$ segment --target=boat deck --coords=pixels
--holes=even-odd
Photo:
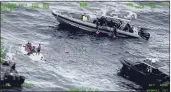
[[[93,32],[96,32],[97,31],[96,24],[93,23],[94,20],[98,20],[96,19],[100,17],[98,17],[94,15],[94,16],[86,14],[76,13],[60,12],[58,13],[54,11],[53,13],[59,16],[57,17],[58,21],[62,23],[71,25],[81,29]],[[139,38],[140,37],[138,32],[140,32],[138,31],[140,30],[134,26],[132,26],[136,28],[133,29],[133,32],[129,32],[128,30],[124,30],[122,29],[126,27],[124,26],[128,23],[126,22],[118,19],[112,18],[108,18],[108,17],[106,18],[108,22],[110,22],[112,20],[113,22],[118,24],[118,26],[117,30],[118,36],[125,37],[129,37],[127,36]],[[99,26],[99,30],[102,34],[103,33],[110,35],[112,30],[113,30],[113,27],[105,26]],[[86,21],[82,20],[82,15],[83,15],[87,16],[87,20]],[[111,23],[107,24],[109,25]]]
[[[94,23],[92,22],[96,19],[97,19],[95,16],[81,13],[71,13],[65,12],[61,12],[61,15],[68,16],[66,17],[71,17],[75,19],[82,20],[82,15],[83,15],[87,16],[87,21],[84,22]]]

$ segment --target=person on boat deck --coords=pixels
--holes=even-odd
[[[113,31],[113,37],[116,38],[117,34],[116,30],[117,32],[117,28],[116,27],[112,27],[114,28]]]
[[[97,21],[99,21],[101,26],[107,26],[107,21],[105,17],[103,16]]]
[[[127,30],[132,33],[133,33],[133,29],[131,27],[129,23],[128,22],[125,26],[124,30],[126,31]]]
[[[35,54],[40,54],[41,47],[40,43],[37,49],[37,53]]]
[[[113,21],[111,19],[108,23],[107,21],[107,25],[110,27],[114,27],[115,26]]]
[[[84,14],[83,16],[82,14],[82,21],[87,21],[87,17],[85,13]]]
[[[146,73],[152,73],[152,68],[149,66],[148,66],[146,71],[148,72]]]

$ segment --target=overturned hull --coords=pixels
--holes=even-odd
[[[28,54],[28,53],[25,49],[25,45],[22,45],[20,48],[22,53],[25,55],[27,55],[31,60],[35,61],[44,62],[45,62],[45,60],[44,56],[40,53],[36,53],[36,52],[29,55],[26,54]]]

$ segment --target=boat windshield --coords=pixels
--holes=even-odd
[[[146,70],[148,66],[146,64],[142,63],[139,63],[134,66],[139,69],[141,71],[142,71]]]

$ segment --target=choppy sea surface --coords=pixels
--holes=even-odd
[[[46,2],[49,3],[49,9],[35,9],[24,7],[17,7],[11,12],[1,12],[1,18],[6,22],[1,24],[1,35],[4,39],[4,44],[10,53],[15,53],[15,62],[17,63],[16,68],[18,72],[22,75],[26,77],[25,83],[30,83],[35,85],[30,87],[14,88],[9,90],[34,91],[67,91],[71,88],[74,89],[81,88],[85,88],[87,89],[92,88],[93,90],[97,89],[101,91],[135,91],[142,88],[141,86],[120,76],[117,74],[122,65],[119,61],[121,57],[144,58],[148,57],[159,58],[163,62],[169,65],[169,10],[169,6],[164,7],[160,6],[160,2],[155,2],[157,7],[155,8],[150,8],[146,6],[142,9],[138,9],[130,7],[125,4],[127,2],[87,2],[88,7],[80,7],[80,2]],[[128,39],[120,38],[113,40],[106,36],[101,37],[98,39],[93,35],[88,34],[84,33],[72,33],[73,29],[62,30],[58,30],[58,26],[59,22],[55,19],[51,12],[53,10],[80,12],[94,13],[94,10],[101,12],[105,6],[109,6],[110,10],[117,8],[118,10],[131,11],[137,13],[137,20],[131,21],[131,25],[132,24],[146,28],[148,28],[148,32],[151,34],[151,38],[147,41],[140,39]],[[27,43],[28,41],[37,45],[40,43],[42,44],[42,48],[41,52],[45,57],[47,61],[45,63],[35,62],[31,60],[25,55],[21,54],[19,47],[23,44]],[[140,5],[149,2],[131,2],[135,5]],[[14,3],[23,3],[21,2],[11,2]],[[33,3],[29,2],[28,5]]]

